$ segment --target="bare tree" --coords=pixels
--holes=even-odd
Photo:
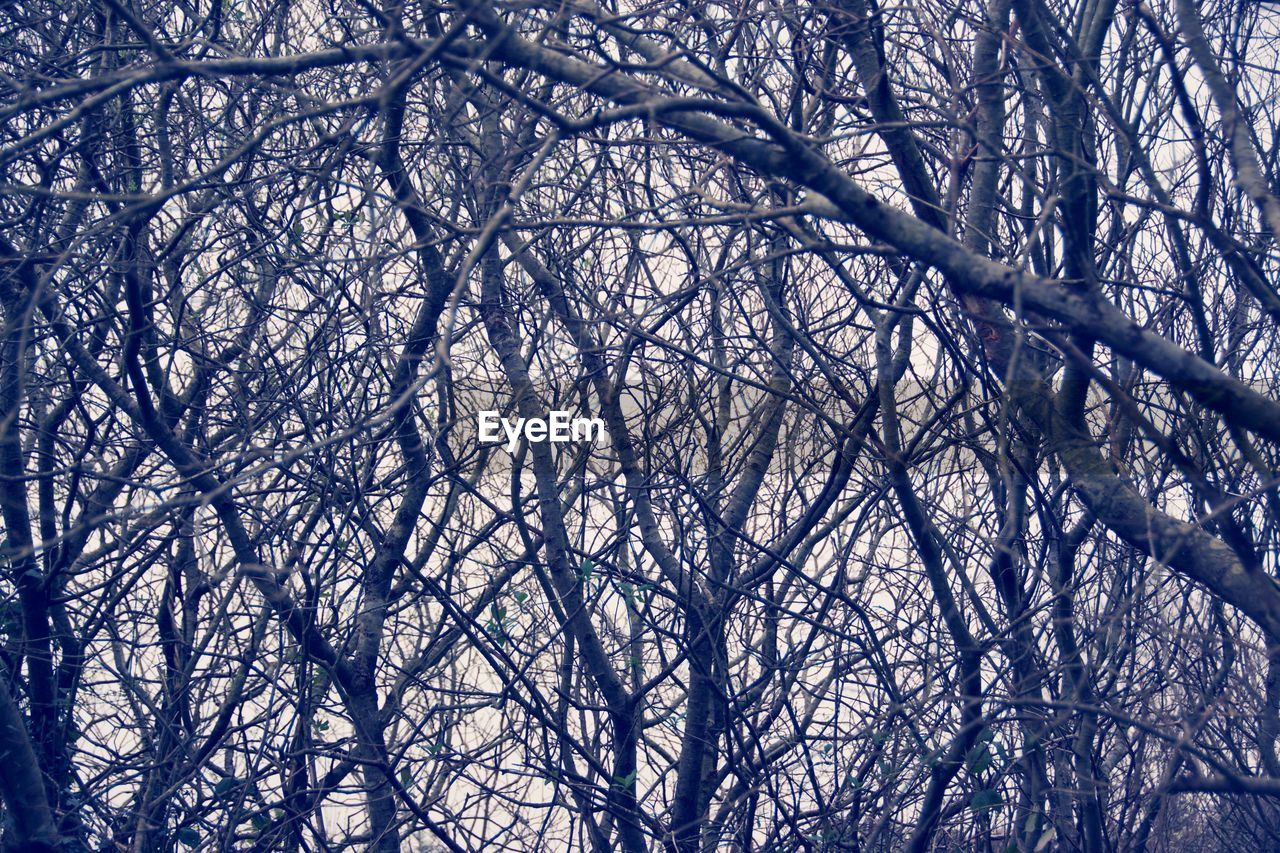
[[[606,3],[263,3],[36,0],[0,10],[0,499],[5,535],[0,573],[0,831],[8,850],[943,850],[1280,850],[1280,291],[1280,11],[1265,3],[1028,0]],[[604,427],[559,444],[533,431],[485,440],[481,414],[515,428],[570,413]]]

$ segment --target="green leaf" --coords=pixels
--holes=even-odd
[[[485,627],[499,647],[505,647],[506,635],[502,625],[494,620],[490,620]]]
[[[176,839],[186,847],[195,848],[200,845],[201,837],[197,830],[188,827],[179,829],[176,834]]]
[[[225,796],[241,784],[241,780],[233,776],[221,778],[215,785],[214,790],[214,794],[218,796]]]
[[[408,768],[406,767],[400,769],[399,779],[402,786],[407,789],[411,787],[413,783],[413,778]]]
[[[974,794],[970,802],[970,808],[976,811],[993,808],[1000,806],[1003,802],[1001,796],[998,791],[992,790],[983,790]]]
[[[581,579],[583,582],[587,582],[591,580],[594,567],[593,561],[589,558],[585,558],[582,563],[580,574]]]
[[[985,744],[980,744],[971,749],[966,755],[966,761],[970,774],[975,775],[979,775],[986,771],[992,764],[993,757],[991,752]]]
[[[615,785],[621,790],[629,790],[634,784],[638,771],[634,770],[624,776],[614,776]]]
[[[520,590],[514,591],[513,597],[518,605],[523,605],[528,598],[528,593]]]
[[[271,820],[266,816],[259,813],[252,816],[251,821],[253,828],[260,833],[268,830],[271,826]]]

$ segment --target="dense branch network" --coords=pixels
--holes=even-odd
[[[0,12],[0,511],[0,829],[7,849],[482,850],[1235,850],[1276,848],[1280,823],[1280,395],[1277,390],[1280,13],[1265,4],[1067,0],[606,3],[102,2],[12,4]],[[478,413],[540,421],[566,410],[604,423],[599,442],[481,442]]]

